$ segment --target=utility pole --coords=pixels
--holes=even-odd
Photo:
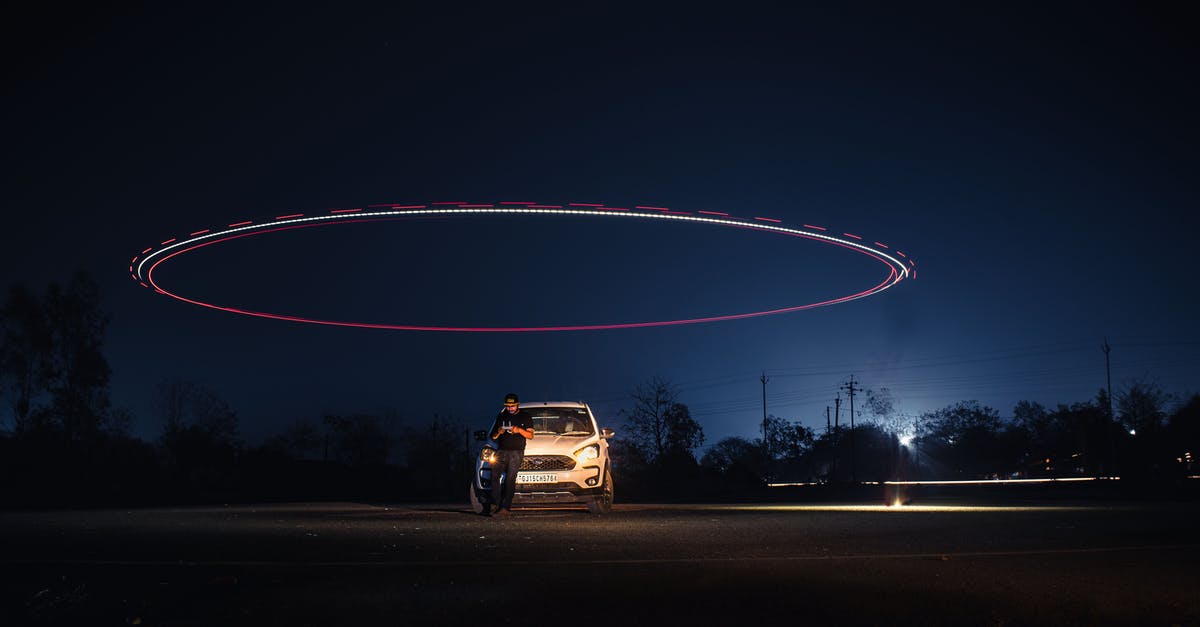
[[[770,458],[770,445],[767,430],[767,415],[766,406],[765,387],[770,378],[765,377],[765,372],[763,372],[760,378],[762,386],[763,425],[762,425],[764,450],[765,450],[768,458]]]
[[[1115,414],[1113,408],[1113,401],[1111,383],[1110,356],[1109,356],[1111,348],[1105,337],[1101,348],[1105,355],[1106,369],[1106,380],[1109,424],[1108,429],[1109,434],[1110,454],[1107,474],[1110,478],[1116,474],[1115,467],[1116,460],[1115,453]]]
[[[834,430],[834,454],[832,467],[833,471],[832,475],[836,481],[837,475],[838,462],[840,455],[840,427],[839,423],[840,417],[840,390],[835,397]]]
[[[850,424],[850,433],[851,465],[852,483],[857,484],[855,449],[854,426],[854,397],[856,392],[862,391],[862,389],[855,386],[854,374],[851,374],[848,383],[841,388],[847,390],[850,400],[851,419]]]

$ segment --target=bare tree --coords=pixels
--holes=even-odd
[[[622,409],[619,413],[625,416],[625,428],[630,443],[642,450],[650,461],[660,460],[670,453],[690,453],[704,442],[703,428],[691,416],[687,406],[678,402],[678,395],[669,381],[660,377],[653,377],[636,388],[630,395],[634,406],[628,410]]]
[[[202,457],[206,454],[218,452],[223,456],[231,455],[240,446],[238,418],[236,413],[224,399],[207,387],[185,379],[176,379],[162,383],[157,387],[155,401],[163,421],[163,442],[172,454],[189,458]]]

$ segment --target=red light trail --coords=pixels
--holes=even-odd
[[[885,245],[876,243],[876,248],[863,244],[860,236],[847,233],[848,240],[822,233],[823,227],[804,225],[808,230],[785,227],[775,218],[737,218],[721,212],[701,211],[699,216],[658,207],[638,206],[639,211],[593,203],[569,203],[567,207],[508,202],[497,205],[440,202],[426,205],[382,205],[389,208],[364,212],[361,208],[332,210],[326,215],[305,217],[301,214],[278,216],[275,221],[255,224],[251,221],[238,222],[221,231],[197,231],[184,240],[169,239],[157,247],[147,248],[134,268],[132,278],[155,292],[189,304],[226,312],[271,319],[321,325],[393,330],[455,332],[518,332],[579,331],[655,327],[735,320],[794,312],[837,304],[870,296],[896,285],[906,278],[915,278],[915,263],[909,258],[906,263],[892,256]],[[746,229],[793,236],[832,245],[865,255],[887,267],[886,277],[869,288],[832,299],[780,308],[708,317],[602,324],[543,326],[450,326],[379,323],[318,319],[277,313],[236,308],[190,298],[165,288],[156,281],[153,273],[164,262],[194,250],[228,241],[273,232],[339,224],[391,220],[401,216],[434,216],[456,214],[589,216],[622,219],[670,220]]]

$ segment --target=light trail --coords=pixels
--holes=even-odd
[[[821,232],[787,227],[774,218],[739,218],[707,211],[700,215],[658,207],[637,206],[637,211],[595,203],[569,203],[567,209],[556,205],[510,204],[493,205],[461,202],[439,202],[428,205],[388,205],[386,209],[365,212],[360,208],[330,210],[327,215],[305,217],[301,214],[277,216],[273,221],[256,224],[249,220],[235,223],[220,231],[198,231],[183,240],[171,239],[145,251],[133,274],[134,280],[151,285],[155,292],[186,303],[221,311],[264,318],[330,326],[417,331],[462,332],[508,332],[575,331],[654,327],[735,320],[794,312],[857,300],[884,291],[913,276],[911,259],[908,264],[893,256],[886,247],[863,244],[859,236],[848,234],[850,239],[829,235]],[[341,223],[381,221],[402,217],[443,215],[514,215],[595,217],[675,221],[754,230],[803,238],[847,249],[874,259],[887,267],[887,275],[878,283],[863,290],[832,299],[773,309],[704,317],[600,324],[543,326],[457,326],[380,323],[319,319],[271,312],[247,310],[194,299],[165,288],[155,280],[154,272],[163,262],[196,249],[232,240],[271,232]]]

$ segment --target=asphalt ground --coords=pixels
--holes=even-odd
[[[0,511],[0,624],[7,625],[589,625],[754,625],[1200,625],[1200,503],[1186,501],[1057,505],[971,505],[965,502],[897,507],[852,504],[616,505],[612,514],[597,516],[573,509],[527,509],[505,518],[484,518],[457,504],[313,503],[118,510]]]

